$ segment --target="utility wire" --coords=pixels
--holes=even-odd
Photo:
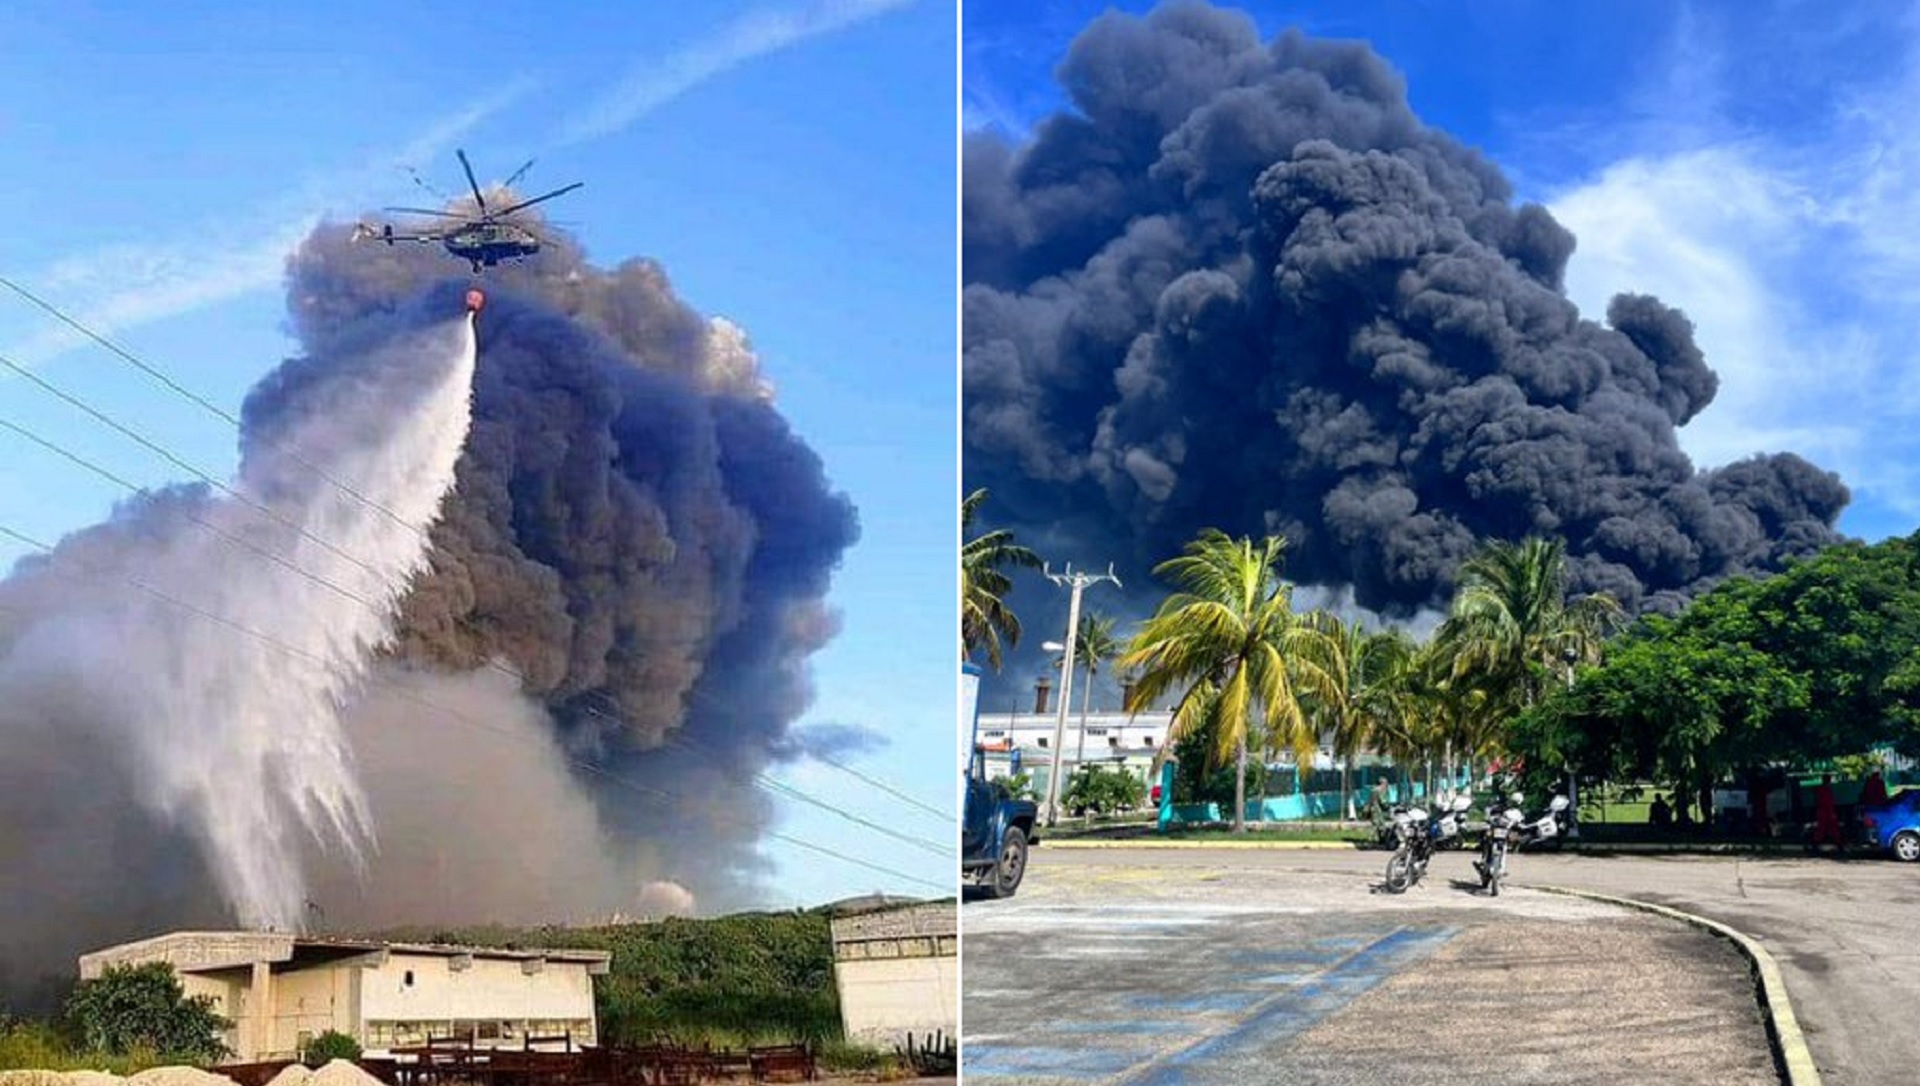
[[[939,810],[889,785],[885,782],[817,752],[809,752],[809,757],[856,778],[950,825],[954,819],[953,812]]]
[[[269,560],[314,583],[328,589],[361,606],[384,622],[392,617],[392,611],[277,553],[227,531],[191,512],[186,512],[186,518],[214,536]],[[761,773],[755,773],[755,781],[767,788],[787,795],[885,835],[940,854],[946,854],[952,850],[923,839],[905,835],[819,799]],[[0,429],[6,429],[133,492],[138,492],[143,488],[114,472],[33,431],[0,417]],[[524,689],[527,684],[525,674],[496,660],[488,659],[483,666],[508,676]],[[625,726],[624,722],[586,705],[586,712]]]
[[[225,530],[190,511],[181,515],[214,536],[275,563],[303,578],[378,612],[383,618],[391,614],[388,610],[318,574],[312,572],[279,554]],[[8,430],[57,455],[137,494],[143,491],[143,487],[67,448],[15,422],[0,417],[0,429]]]
[[[379,575],[373,567],[329,541],[316,535],[280,512],[223,482],[160,444],[5,356],[0,354],[0,365],[135,442],[242,504],[259,512],[369,573]]]
[[[938,855],[949,855],[954,851],[951,842],[943,844],[900,832],[874,822],[809,794],[763,772],[756,772],[755,781],[768,789],[791,797],[836,815],[850,822]],[[670,737],[667,743],[701,755],[711,760],[717,760],[718,753],[693,741],[684,735]]]
[[[230,412],[180,384],[164,372],[4,275],[0,275],[0,284],[128,363],[169,390],[232,426],[238,433],[244,428],[241,420]],[[424,536],[424,532],[380,503],[367,497],[351,486],[334,478],[317,464],[288,449],[286,455],[332,486],[364,505],[380,512],[396,523]]]
[[[226,530],[191,512],[186,512],[186,518],[204,530],[232,544],[281,566],[362,606],[383,622],[392,618],[392,608],[387,608],[335,583],[291,560]],[[951,849],[921,837],[911,837],[822,800],[763,773],[755,773],[755,783],[835,815],[881,834],[938,854],[948,854]],[[137,493],[142,487],[57,443],[5,418],[0,418],[0,428],[14,432],[45,449],[81,466],[103,478]],[[496,660],[486,660],[485,668],[513,677],[520,687],[526,687],[526,675]],[[623,722],[590,706],[586,706],[588,713],[624,726]],[[28,540],[13,531],[7,532],[17,539]],[[143,591],[153,591],[148,587],[142,586]],[[45,547],[39,543],[32,543],[38,547]],[[711,759],[710,752],[704,752]]]
[[[137,578],[123,575],[128,584],[170,605],[250,637],[302,660],[327,667],[327,660],[262,631],[180,599]],[[952,888],[780,832],[767,830],[742,820],[715,815],[719,821],[749,828],[790,844],[887,875],[944,892]],[[375,678],[370,683],[385,687],[401,697],[455,721],[522,742],[537,743],[538,739],[474,718],[405,689],[392,682]],[[611,771],[561,753],[561,757],[577,769],[642,794],[669,799],[682,798],[672,791],[638,783]],[[0,523],[0,534],[43,552],[52,553],[53,546]]]
[[[378,573],[370,565],[225,484],[157,443],[2,355],[0,364],[191,474],[370,573]],[[159,369],[4,275],[0,275],[0,284],[103,347],[159,383],[240,431],[242,422],[231,413],[181,385]],[[263,550],[188,513],[188,519],[233,544],[249,550],[376,612],[383,619],[391,617],[391,611],[283,558]],[[289,449],[284,454],[337,489],[426,539],[427,533]],[[111,481],[138,493],[141,487],[19,426],[0,418],[0,425]],[[759,773],[756,778],[801,800],[923,848],[949,849],[878,826]],[[818,759],[944,820],[951,817],[883,783],[824,757]],[[508,675],[525,686],[524,674],[490,659],[485,666]]]

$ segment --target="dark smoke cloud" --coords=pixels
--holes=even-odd
[[[1582,317],[1561,290],[1575,238],[1538,205],[1517,205],[1499,168],[1411,113],[1402,79],[1362,43],[1313,40],[1291,31],[1264,43],[1244,14],[1178,2],[1139,18],[1110,12],[1081,33],[1057,72],[1073,110],[1046,118],[1017,146],[990,134],[970,134],[964,147],[964,426],[967,487],[989,486],[998,522],[1077,561],[1113,558],[1137,572],[1174,553],[1203,526],[1287,535],[1291,578],[1350,589],[1360,607],[1401,616],[1445,603],[1456,566],[1485,538],[1544,533],[1567,539],[1576,590],[1608,589],[1631,608],[1670,608],[1722,577],[1767,570],[1838,538],[1832,525],[1850,496],[1837,477],[1785,452],[1701,472],[1679,449],[1675,431],[1713,401],[1717,383],[1684,315],[1649,296],[1616,297],[1603,324]]]
[[[859,533],[851,502],[831,488],[820,460],[780,415],[741,331],[699,314],[675,295],[658,265],[643,259],[600,271],[563,235],[526,262],[488,272],[475,382],[473,427],[443,519],[433,532],[433,573],[418,582],[402,608],[398,658],[416,668],[461,673],[499,663],[525,678],[525,690],[553,716],[568,754],[604,772],[576,772],[616,842],[649,841],[648,873],[685,883],[704,910],[759,902],[765,865],[753,852],[773,812],[750,782],[770,762],[804,753],[803,735],[791,727],[812,698],[804,664],[838,629],[824,601],[832,571]],[[437,251],[354,242],[344,226],[324,226],[290,261],[293,328],[315,353],[360,323],[385,321],[410,296],[435,283],[453,306],[466,283]],[[246,405],[249,425],[270,425],[276,405],[264,389]]]
[[[344,856],[311,850],[313,922],[336,928],[477,921],[546,922],[766,904],[769,869],[757,848],[776,813],[752,777],[775,761],[850,748],[851,733],[794,727],[812,697],[805,663],[838,629],[825,598],[832,572],[859,532],[851,502],[831,487],[820,460],[779,414],[742,332],[681,302],[657,266],[643,260],[598,270],[562,235],[530,262],[486,275],[470,436],[432,541],[431,567],[403,601],[396,647],[343,717],[379,840],[363,877]],[[0,1004],[44,1009],[81,951],[174,928],[231,925],[195,840],[128,801],[141,770],[59,706],[14,702],[0,706],[0,952]],[[292,418],[327,414],[328,380],[386,336],[458,313],[468,277],[437,250],[350,243],[347,227],[323,225],[289,261],[290,322],[304,349],[256,387],[243,407],[243,450],[274,442]],[[128,502],[110,523],[70,536],[61,553],[118,546],[173,506],[208,502],[203,487],[178,487]],[[0,611],[0,659],[16,614],[59,615],[59,593],[41,589],[23,561]],[[351,435],[365,420],[339,417],[334,432]]]

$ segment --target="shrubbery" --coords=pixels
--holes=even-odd
[[[1140,780],[1124,770],[1111,770],[1098,766],[1089,766],[1075,773],[1068,783],[1066,794],[1061,798],[1065,809],[1075,815],[1090,812],[1096,816],[1134,809],[1144,801],[1145,789]]]
[[[717,1044],[821,1042],[838,1038],[842,1030],[834,981],[829,917],[823,909],[802,912],[744,914],[708,919],[672,918],[655,922],[586,929],[516,929],[493,927],[430,933],[436,941],[492,946],[604,949],[613,953],[610,975],[594,979],[601,1035],[611,1042],[645,1043],[660,1035]],[[424,937],[425,933],[397,933],[397,938]]]
[[[318,1068],[335,1059],[358,1061],[363,1055],[363,1048],[352,1036],[333,1030],[328,1030],[311,1039],[303,1053],[303,1062],[310,1068]]]
[[[207,1064],[229,1055],[221,1036],[233,1024],[213,1011],[214,1000],[207,996],[188,997],[169,963],[154,962],[133,966],[109,966],[99,978],[80,981],[67,1001],[65,1022],[72,1037],[87,1052],[116,1057],[152,1054],[168,1061]]]

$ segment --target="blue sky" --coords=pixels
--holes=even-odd
[[[369,207],[426,200],[397,164],[408,163],[445,192],[461,185],[453,148],[466,147],[485,183],[538,156],[527,186],[588,182],[553,208],[602,267],[641,255],[661,261],[684,300],[747,329],[784,412],[860,508],[863,534],[834,583],[844,632],[814,660],[819,700],[804,722],[857,724],[890,740],[849,763],[937,807],[952,807],[955,460],[955,9],[943,0],[821,0],[595,5],[413,3],[267,4],[184,0],[159,7],[124,0],[83,5],[37,1],[0,7],[0,139],[8,149],[0,205],[9,209],[0,272],[100,326],[228,410],[294,346],[284,331],[281,259],[318,218],[352,219]],[[0,353],[25,362],[209,469],[232,468],[234,434],[105,355],[56,334],[43,313],[0,295]],[[0,523],[47,539],[100,518],[119,495],[110,485],[9,440],[0,447]],[[176,481],[182,473],[14,380],[0,380],[0,416],[40,428],[146,486]],[[784,799],[779,830],[951,887],[954,865]],[[928,887],[840,864],[774,841],[781,907],[867,892],[930,893]],[[947,841],[953,829],[818,763],[800,763],[777,774],[885,825]],[[23,551],[0,544],[0,564]]]
[[[1653,293],[1686,311],[1721,382],[1717,400],[1681,433],[1682,446],[1704,467],[1760,451],[1791,450],[1842,474],[1855,496],[1839,527],[1868,540],[1908,534],[1920,525],[1920,429],[1910,424],[1920,403],[1920,321],[1920,110],[1920,14],[1910,5],[1873,0],[1839,6],[1796,0],[1672,3],[1665,0],[1486,0],[1472,4],[1385,0],[1324,0],[1313,3],[1241,3],[1268,36],[1291,25],[1316,35],[1366,39],[1405,76],[1416,113],[1499,162],[1523,198],[1546,203],[1580,240],[1568,272],[1568,293],[1590,315],[1621,289]],[[1050,75],[1077,30],[1106,8],[1145,12],[1151,3],[971,1],[963,15],[963,124],[1017,134],[1064,101]]]

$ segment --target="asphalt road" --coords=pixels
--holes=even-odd
[[[1190,1086],[1266,1081],[1323,1086],[1391,1081],[1408,1086],[1655,1082],[1746,1085],[1777,1082],[1745,962],[1724,942],[1669,920],[1521,889],[1491,900],[1478,893],[1464,854],[1440,856],[1428,880],[1404,896],[1373,892],[1384,855],[1347,852],[1080,850],[1038,849],[1025,885],[1011,901],[971,901],[963,906],[964,1079],[1007,1084],[1114,1083]]]
[[[1758,940],[1777,959],[1807,1042],[1827,1086],[1873,1086],[1920,1082],[1920,1031],[1915,1025],[1920,996],[1920,868],[1879,859],[1791,858],[1744,859],[1730,856],[1590,856],[1545,854],[1518,857],[1516,881],[1581,888],[1668,905],[1728,924]]]

